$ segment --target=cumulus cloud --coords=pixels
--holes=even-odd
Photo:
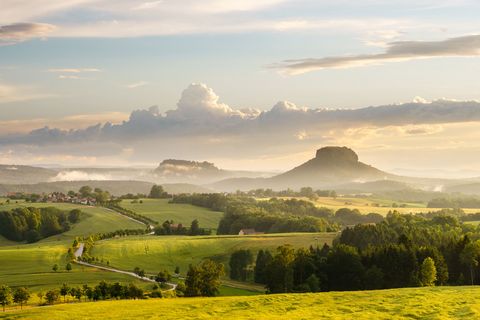
[[[377,54],[367,54],[347,56],[339,56],[320,58],[312,58],[293,60],[287,60],[279,64],[273,65],[272,67],[280,69],[282,72],[293,75],[319,70],[333,68],[347,68],[372,65],[381,64],[390,62],[441,57],[469,57],[480,56],[480,35],[469,35],[438,41],[404,41],[392,42],[388,44],[385,52]]]
[[[12,24],[0,26],[0,45],[8,45],[13,44],[34,38],[41,38],[46,36],[54,30],[56,27],[50,24],[40,23],[16,23]]]
[[[354,109],[312,109],[297,106],[293,103],[285,101],[276,103],[270,110],[262,111],[250,108],[239,110],[219,101],[218,95],[210,88],[204,84],[191,84],[182,94],[176,108],[160,113],[158,107],[154,106],[147,109],[133,111],[128,119],[119,124],[106,123],[93,125],[84,129],[65,129],[45,127],[33,130],[26,135],[2,137],[0,143],[36,143],[45,144],[64,141],[87,141],[92,140],[117,141],[142,139],[147,136],[160,138],[181,136],[190,134],[216,137],[217,135],[246,136],[260,134],[280,134],[288,132],[298,138],[300,132],[309,132],[309,136],[318,131],[324,131],[330,128],[343,127],[347,128],[364,127],[412,126],[410,134],[420,133],[425,128],[417,126],[421,125],[476,121],[480,121],[480,103],[475,101],[456,101],[443,99],[430,102],[423,100],[406,103]]]
[[[175,108],[163,113],[155,106],[145,109],[133,111],[127,119],[120,123],[105,122],[84,128],[60,126],[58,122],[24,133],[0,133],[0,153],[12,150],[26,154],[69,154],[76,157],[85,156],[97,159],[103,157],[130,159],[138,161],[156,161],[169,157],[175,157],[195,159],[200,157],[208,159],[222,157],[242,158],[284,154],[287,149],[296,152],[328,143],[340,143],[354,145],[372,138],[383,139],[428,139],[443,132],[444,124],[475,122],[480,122],[480,103],[475,101],[434,100],[430,102],[419,99],[413,102],[355,109],[312,109],[298,106],[291,102],[279,102],[269,110],[261,111],[251,108],[238,109],[223,103],[215,92],[204,84],[193,84],[184,90]]]

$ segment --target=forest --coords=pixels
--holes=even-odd
[[[211,194],[195,194],[191,195],[177,195],[172,198],[171,203],[187,203],[212,209],[218,211],[223,211],[224,213],[217,230],[217,234],[237,234],[242,229],[248,228],[254,229],[258,232],[272,233],[283,232],[332,232],[340,230],[342,226],[346,226],[361,223],[376,223],[383,220],[383,216],[374,212],[363,216],[357,209],[342,208],[336,211],[322,207],[316,207],[312,202],[299,199],[285,199],[273,198],[266,200],[257,200],[251,197],[233,195]]]
[[[51,207],[43,208],[36,208],[30,207],[28,208],[16,208],[9,211],[0,211],[0,234],[6,238],[13,241],[25,241],[32,243],[53,235],[59,234],[69,230],[72,224],[77,223],[84,214],[80,210],[76,209],[69,211],[63,211],[59,209]]]
[[[384,221],[377,224],[359,225],[344,229],[331,247],[327,246],[295,249],[287,245],[281,246],[274,252],[259,250],[255,260],[250,250],[242,250],[233,253],[230,259],[230,275],[232,279],[244,281],[252,278],[255,282],[264,284],[268,293],[364,290],[441,285],[467,285],[480,284],[480,271],[479,267],[480,253],[480,232],[476,227],[460,222],[456,216],[439,212],[435,214],[431,213],[431,218],[395,213],[389,213]]]

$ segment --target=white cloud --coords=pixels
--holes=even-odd
[[[305,73],[318,70],[333,68],[347,68],[381,64],[389,62],[405,61],[419,59],[443,57],[469,57],[480,56],[480,35],[461,36],[440,41],[401,41],[389,43],[385,52],[377,54],[367,54],[348,56],[339,56],[320,58],[313,58],[293,60],[287,60],[282,63],[271,66],[279,69],[284,73],[293,75]]]
[[[145,86],[149,84],[149,82],[144,81],[141,81],[137,82],[126,85],[127,88],[132,89],[133,89]]]
[[[456,140],[464,141],[465,136],[456,137],[448,127],[456,123],[456,128],[480,122],[480,103],[473,101],[436,100],[431,102],[421,101],[356,109],[311,109],[297,106],[290,102],[279,102],[269,110],[261,112],[254,109],[236,109],[222,102],[212,89],[203,84],[191,84],[182,94],[176,108],[161,114],[158,107],[133,111],[127,119],[125,113],[118,116],[116,125],[108,121],[109,116],[113,120],[114,115],[86,115],[75,118],[51,120],[39,119],[29,122],[15,122],[0,123],[0,127],[11,128],[0,135],[0,153],[6,154],[14,149],[14,158],[45,159],[58,155],[59,159],[87,157],[99,161],[127,161],[156,162],[165,158],[210,159],[214,158],[251,159],[270,158],[292,153],[302,152],[326,144],[341,144],[364,149],[375,145],[378,150],[394,147],[396,140],[428,148],[439,144],[449,149],[461,146]],[[40,129],[14,134],[14,127],[35,127]],[[89,125],[99,122],[104,124]]]

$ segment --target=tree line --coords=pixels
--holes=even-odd
[[[0,211],[0,234],[6,238],[13,241],[26,241],[30,243],[36,242],[44,238],[65,232],[70,230],[71,224],[79,222],[83,214],[80,210],[76,209],[69,211],[63,211],[59,209],[51,207],[45,208],[37,208],[30,207],[26,208],[16,208],[9,211]]]
[[[188,235],[192,236],[203,235],[211,235],[211,230],[209,229],[201,228],[197,219],[194,219],[191,223],[189,229],[181,224],[175,224],[173,220],[167,220],[161,225],[154,228],[155,235]]]
[[[270,233],[281,232],[324,232],[339,231],[341,227],[361,223],[377,223],[383,220],[383,216],[376,213],[362,214],[356,209],[342,208],[336,211],[329,208],[318,207],[312,202],[299,199],[281,199],[275,198],[259,201],[251,197],[213,193],[214,194],[182,194],[173,196],[171,203],[185,203],[225,212],[217,229],[217,234],[237,234],[242,229],[250,228],[260,232]]]
[[[428,202],[427,207],[430,208],[480,208],[480,198],[473,196],[463,196],[461,197],[442,197],[433,199]]]
[[[386,220],[374,225],[360,225],[344,229],[331,247],[325,244],[322,248],[295,249],[287,245],[279,247],[275,252],[259,250],[254,260],[251,250],[240,250],[233,253],[230,258],[230,278],[237,280],[252,280],[265,285],[268,293],[362,290],[439,285],[453,285],[480,284],[480,229],[471,225],[460,223],[457,217],[440,212],[436,215],[432,213],[430,218],[417,215],[404,215],[394,212],[387,215]]]

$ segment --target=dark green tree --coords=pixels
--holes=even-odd
[[[241,250],[234,251],[230,257],[229,265],[230,269],[230,279],[235,280],[246,281],[248,274],[248,268],[253,262],[253,256],[250,250],[241,249]]]
[[[295,259],[295,251],[290,245],[284,245],[277,248],[277,252],[270,263],[266,266],[266,285],[268,293],[284,293],[293,292],[294,284],[293,264]]]
[[[66,297],[70,292],[71,288],[65,283],[63,283],[62,287],[60,289],[60,295],[64,297],[64,302],[66,302]]]
[[[254,271],[254,280],[256,283],[265,284],[267,280],[266,271],[266,269],[269,264],[272,260],[273,259],[271,254],[268,250],[264,251],[265,250],[260,250],[257,254],[257,256]]]
[[[2,305],[3,309],[4,313],[5,311],[6,306],[11,304],[13,299],[10,287],[3,285],[1,286],[0,287],[0,304]]]
[[[59,297],[59,292],[56,290],[50,290],[46,292],[45,297],[46,300],[48,304],[52,305],[53,304],[57,301],[58,301]]]
[[[23,304],[27,304],[27,303],[30,298],[30,294],[27,288],[23,287],[16,288],[13,294],[13,301],[21,306],[21,310],[23,308]]]

